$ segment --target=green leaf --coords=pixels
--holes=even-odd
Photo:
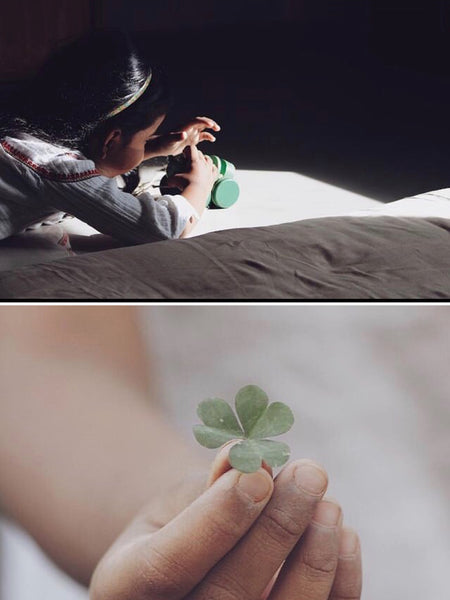
[[[229,460],[232,467],[244,473],[251,473],[257,471],[261,466],[262,460],[261,455],[258,449],[252,441],[245,440],[231,447],[229,455]]]
[[[269,402],[267,395],[262,389],[255,385],[247,385],[239,390],[236,396],[235,401],[236,410],[245,433],[247,437],[250,437],[250,432],[258,420],[263,414]]]
[[[203,425],[194,425],[193,432],[196,439],[201,445],[207,448],[214,449],[219,447],[229,441],[238,438],[233,432],[229,432],[214,428]]]
[[[200,403],[197,409],[197,413],[199,417],[205,425],[213,428],[226,431],[230,433],[235,433],[234,437],[243,437],[244,434],[230,405],[222,399],[216,398],[210,398]]]
[[[200,403],[197,411],[199,418],[203,421],[204,425],[195,425],[193,429],[195,437],[200,444],[208,448],[217,448],[232,440],[241,440],[230,449],[229,458],[231,466],[245,473],[250,473],[259,469],[263,461],[273,468],[279,467],[286,463],[290,455],[290,450],[287,444],[265,438],[279,435],[289,430],[294,422],[294,415],[288,406],[280,402],[269,404],[269,400],[264,391],[255,385],[248,385],[239,390],[235,399],[236,411],[240,420],[240,424],[232,409],[224,400],[217,398],[211,398]]]
[[[293,426],[294,418],[292,411],[286,404],[279,402],[274,402],[268,406],[266,410],[261,414],[249,432],[248,437],[252,439],[258,439],[275,436],[279,435],[288,431]]]
[[[286,463],[290,456],[290,449],[288,445],[282,442],[270,440],[259,440],[253,442],[260,454],[262,459],[270,466],[273,468],[279,467]]]

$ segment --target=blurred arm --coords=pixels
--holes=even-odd
[[[204,473],[204,464],[167,423],[152,398],[152,377],[148,377],[148,365],[135,318],[135,310],[128,307],[22,307],[0,307],[0,500],[3,510],[30,532],[41,546],[64,570],[83,583],[87,583],[99,559],[127,523],[143,505],[186,478],[186,473]]]

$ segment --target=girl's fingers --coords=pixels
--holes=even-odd
[[[352,529],[344,528],[341,535],[338,563],[336,574],[329,600],[357,600],[361,599],[362,583],[361,550],[358,535]]]
[[[199,142],[206,141],[215,142],[216,140],[215,136],[214,136],[208,132],[202,132],[199,137]]]
[[[204,155],[205,162],[206,162],[210,169],[214,172],[216,168],[215,165],[212,160],[210,156],[206,155]]]
[[[233,445],[234,445],[241,440],[232,440],[224,444],[218,452],[211,466],[207,482],[207,487],[210,487],[219,477],[232,468],[229,461],[229,453]],[[272,477],[272,469],[267,465],[263,462],[263,467]]]
[[[206,127],[215,131],[220,131],[221,129],[219,125],[213,120],[207,117],[196,117],[196,118],[182,126],[181,129],[187,132],[193,129],[197,131],[201,130],[203,131]]]
[[[186,146],[183,152],[186,158],[192,162],[196,161],[198,160],[201,153],[196,146],[196,145],[193,144],[191,145]]]
[[[150,536],[137,537],[132,549],[127,570],[132,578],[135,599],[154,600],[164,598],[182,598],[196,586],[222,557],[226,555],[245,534],[259,515],[269,500],[273,487],[272,479],[264,469],[252,474],[244,474],[232,469],[219,478],[215,483],[173,520],[164,527]]]
[[[208,575],[196,589],[190,600],[224,600],[242,597],[255,600],[260,598],[272,578],[303,534],[310,522],[316,506],[324,493],[327,485],[327,476],[321,467],[310,461],[303,460],[291,463],[281,471],[275,481],[274,491],[271,499],[258,519],[251,529]]]
[[[238,440],[232,440],[221,447],[216,456],[211,466],[207,482],[207,487],[209,487],[222,475],[232,468],[229,462],[229,452],[234,444],[238,443]]]
[[[190,140],[191,144],[196,144],[204,141],[208,141],[212,142],[216,141],[216,137],[204,129],[209,128],[219,132],[220,128],[214,121],[208,119],[199,121],[203,118],[197,118],[196,120],[184,126],[180,132],[176,132],[169,135],[175,136],[182,135],[184,137],[174,138],[178,140]]]
[[[184,598],[205,576],[218,561],[229,552],[248,530],[260,514],[267,503],[273,490],[273,480],[265,470],[250,474],[243,474],[231,468],[171,521],[158,531],[149,533],[148,521],[152,520],[152,507],[145,508],[114,544],[98,566],[91,586],[93,590],[102,590],[102,596],[91,596],[96,600],[120,600],[131,597],[135,600],[172,600]]]
[[[198,160],[199,156],[200,156],[200,152],[197,147],[196,145],[190,145],[191,153],[191,160],[193,161]]]
[[[219,171],[218,169],[212,160],[210,156],[205,155],[204,157],[206,162],[211,170],[216,180],[219,175]],[[266,467],[265,463],[261,464],[264,468]],[[272,474],[271,468],[270,470],[267,471],[271,474]]]
[[[270,596],[270,600],[288,600],[292,598],[314,598],[314,600],[328,600],[335,576],[338,563],[340,525],[342,514],[339,505],[329,500],[323,500],[317,506],[311,523],[304,536],[291,553],[285,563],[277,580]]]
[[[202,116],[204,117],[197,117],[197,119],[201,121],[206,123],[208,127],[216,131],[220,131],[221,128],[219,124],[212,119],[208,117]]]

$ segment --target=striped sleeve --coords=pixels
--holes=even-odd
[[[115,180],[100,175],[75,182],[66,182],[45,180],[41,189],[43,196],[42,201],[56,210],[69,213],[103,233],[125,242],[136,244],[179,238],[191,217],[198,219],[198,213],[183,196],[165,196],[155,199],[147,192],[137,196],[126,193],[119,189]]]

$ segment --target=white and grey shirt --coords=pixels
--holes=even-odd
[[[58,212],[72,215],[103,233],[127,243],[136,244],[180,237],[190,218],[198,215],[191,204],[181,195],[173,196],[166,195],[155,199],[150,193],[145,192],[136,196],[120,190],[115,179],[102,176],[97,170],[94,163],[78,152],[51,144],[24,133],[19,137],[6,137],[0,140],[0,239],[4,239],[22,231],[34,223],[44,220]]]

